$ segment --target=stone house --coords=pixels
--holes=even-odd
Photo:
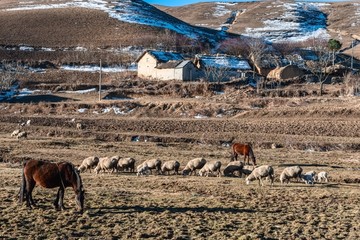
[[[191,81],[197,79],[199,75],[199,71],[195,66],[190,60],[185,60],[181,54],[173,52],[168,52],[152,50],[147,50],[140,55],[136,60],[138,67],[138,77],[143,78],[148,78],[162,80],[174,80]]]

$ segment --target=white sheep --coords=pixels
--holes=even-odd
[[[118,160],[117,157],[117,156],[113,157],[110,158],[108,157],[99,158],[99,161],[94,171],[97,175],[102,169],[104,172],[107,171],[110,173],[111,170],[111,174],[116,169]]]
[[[98,162],[99,162],[99,158],[95,156],[91,156],[86,158],[82,161],[82,162],[80,166],[79,165],[78,170],[81,172],[86,172],[89,168],[89,170],[91,174],[91,169],[97,166]]]
[[[83,124],[79,123],[76,124],[76,129],[78,130],[82,130],[84,128]]]
[[[149,169],[151,174],[152,174],[152,169],[155,169],[158,174],[161,172],[161,162],[162,164],[161,160],[157,159],[149,159],[151,160],[144,161],[142,164],[146,163]]]
[[[169,173],[169,171],[174,171],[174,174],[178,175],[179,174],[178,172],[180,165],[181,164],[177,161],[173,160],[174,161],[168,161],[164,162],[161,168],[162,173],[165,174],[167,172],[168,175]]]
[[[14,130],[11,134],[11,137],[15,137],[19,134],[21,130],[19,129]]]
[[[217,172],[217,176],[220,177],[221,175],[221,162],[219,161],[213,161],[211,162],[207,162],[199,171],[199,175],[202,176],[207,176],[211,175],[216,172]]]
[[[263,165],[262,166],[256,167],[249,176],[245,179],[247,185],[248,183],[249,185],[250,181],[253,181],[257,179],[259,180],[259,185],[263,186],[262,178],[269,177],[271,181],[271,185],[273,185],[274,179],[274,171],[271,165]]]
[[[190,160],[185,167],[182,172],[183,175],[192,175],[193,172],[196,176],[196,169],[200,169],[205,165],[207,161],[203,158],[197,158]]]
[[[301,167],[297,165],[297,166],[286,167],[282,172],[280,176],[280,180],[281,184],[286,183],[284,182],[289,183],[291,178],[300,178],[303,170]]]
[[[145,162],[143,163],[138,166],[137,167],[137,176],[144,175],[148,176],[150,171],[150,170],[147,164]]]
[[[135,170],[135,164],[136,160],[134,158],[128,157],[130,158],[120,158],[117,165],[117,170],[129,171],[134,172]]]
[[[244,165],[241,161],[232,161],[228,163],[228,164],[223,171],[224,176],[230,177],[231,176],[235,176],[235,174],[233,173],[238,172],[239,174],[240,177],[241,175],[241,170],[243,169]]]
[[[328,173],[324,171],[322,171],[318,173],[316,177],[315,176],[316,181],[321,182],[322,182],[323,179],[325,182],[328,182]]]

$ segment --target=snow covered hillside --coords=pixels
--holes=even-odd
[[[214,43],[218,40],[223,38],[226,34],[222,32],[211,29],[196,27],[182,21],[172,16],[141,0],[122,0],[114,1],[92,0],[75,0],[59,3],[53,1],[48,4],[37,4],[34,2],[23,2],[19,3],[19,7],[6,9],[9,11],[15,11],[36,10],[60,8],[75,8],[73,7],[94,9],[103,11],[109,14],[110,17],[126,22],[140,24],[169,29],[192,38],[206,38]]]

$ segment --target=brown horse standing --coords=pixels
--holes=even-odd
[[[233,153],[231,160],[232,161],[235,159],[236,162],[237,160],[238,155],[244,155],[244,165],[247,157],[247,163],[249,166],[249,159],[250,157],[254,165],[256,165],[256,159],[254,155],[253,151],[250,144],[248,144],[234,143],[232,146],[232,155]]]
[[[63,203],[64,193],[66,187],[72,187],[76,195],[75,200],[78,207],[82,213],[84,202],[84,192],[81,178],[78,171],[74,166],[74,165],[68,162],[53,163],[51,162],[39,160],[30,160],[26,162],[25,161],[22,176],[22,182],[20,190],[19,202],[22,203],[25,198],[27,205],[31,209],[31,205],[36,206],[32,197],[32,192],[35,186],[39,185],[45,188],[52,188],[59,187],[56,198],[54,202],[54,205],[57,210],[59,209],[64,210],[65,208]]]

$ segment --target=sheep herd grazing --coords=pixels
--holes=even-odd
[[[195,175],[208,177],[212,176],[239,177],[246,176],[245,180],[246,184],[250,184],[250,182],[257,180],[261,186],[265,185],[263,180],[269,181],[272,186],[275,179],[275,172],[273,167],[269,165],[256,166],[250,165],[244,165],[244,163],[240,161],[231,161],[225,166],[223,172],[221,172],[222,165],[221,161],[208,161],[203,158],[196,158],[189,161],[180,174],[180,162],[173,160],[163,162],[159,159],[156,158],[144,161],[135,168],[136,160],[130,157],[122,158],[120,156],[106,157],[100,158],[95,156],[91,156],[84,159],[78,169],[81,172],[91,171],[93,168],[96,175],[102,172],[114,173],[112,172],[131,172],[136,173],[137,176],[148,176],[149,174],[166,175],[172,174],[177,175],[181,174],[184,176],[191,175]],[[319,172],[318,174],[314,171],[303,173],[303,169],[297,165],[295,166],[285,167],[281,173],[279,179],[281,184],[289,184],[292,179],[296,180],[298,182],[302,181],[308,184],[313,184],[316,182],[328,182],[328,173],[324,171]]]

